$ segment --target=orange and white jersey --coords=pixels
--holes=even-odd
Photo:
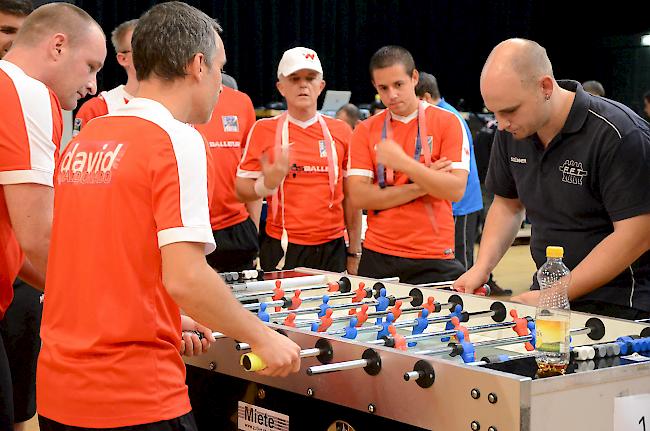
[[[62,118],[61,109],[57,98],[51,90],[41,82],[28,76],[17,66],[10,62],[0,60],[0,99],[4,105],[0,122],[0,320],[13,297],[12,284],[21,268],[24,257],[14,234],[9,216],[2,185],[32,183],[52,187],[54,170],[62,135]]]
[[[204,243],[206,255],[215,249],[209,214],[209,201],[211,161],[205,141],[193,127],[177,121],[163,105],[148,99],[136,98],[118,112],[93,120],[66,148],[57,167],[54,215],[42,324],[42,344],[37,373],[37,403],[39,413],[58,422],[88,428],[118,427],[154,422],[181,416],[190,410],[183,362],[179,354],[181,329],[179,308],[163,285],[160,247],[179,242]]]
[[[220,230],[242,222],[249,217],[246,206],[237,199],[235,191],[235,179],[238,165],[241,159],[247,136],[255,120],[255,113],[253,105],[250,99],[246,94],[224,86],[219,100],[213,112],[211,120],[207,124],[195,125],[196,129],[200,131],[208,142],[213,158],[214,165],[215,191],[212,197],[210,210],[212,230]]]
[[[126,105],[133,97],[124,90],[124,85],[121,85],[108,91],[102,91],[99,95],[88,100],[80,107],[75,118],[73,128],[73,136],[75,136],[91,119],[113,113],[118,109]]]
[[[318,245],[342,237],[345,229],[343,207],[343,180],[348,158],[348,148],[352,129],[343,121],[323,116],[336,150],[336,163],[338,175],[332,200],[330,186],[326,141],[317,115],[312,119],[304,122],[288,117],[288,132],[290,171],[277,195],[267,197],[269,208],[274,208],[273,199],[280,199],[279,208],[284,194],[284,226],[287,232],[289,242],[302,245]],[[236,176],[247,178],[258,178],[262,175],[260,159],[264,153],[273,162],[276,131],[281,116],[257,121],[251,130],[243,157]],[[281,209],[274,214],[269,210],[266,225],[267,234],[276,239],[281,239],[283,226]]]
[[[403,205],[385,210],[368,212],[368,226],[363,247],[377,252],[389,255],[417,259],[450,259],[454,257],[454,224],[450,201],[427,197],[433,211],[433,224],[423,199],[418,199]],[[427,104],[424,112],[426,124],[427,142],[431,150],[431,156],[434,161],[444,157],[452,161],[452,169],[469,170],[469,143],[460,120],[453,114],[440,108]],[[354,131],[352,138],[348,176],[363,176],[373,179],[373,183],[377,184],[377,166],[375,146],[381,139],[388,111],[384,110],[361,123]],[[392,113],[390,123],[394,141],[401,145],[406,153],[412,157],[415,153],[416,141],[418,133],[418,110],[411,115],[403,118]],[[395,172],[394,184],[405,184],[409,179],[404,173]],[[420,155],[420,161],[424,163],[424,156]]]

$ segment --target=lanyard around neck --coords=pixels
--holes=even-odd
[[[338,179],[338,165],[336,149],[334,145],[334,141],[325,121],[322,115],[317,114],[318,121],[321,127],[327,156],[328,168],[328,180],[330,191],[330,197],[329,208],[333,206],[335,191]],[[278,150],[289,148],[289,120],[287,111],[278,117],[278,122],[276,127],[275,140],[275,148]],[[272,216],[275,220],[277,213],[278,205],[277,192],[273,194],[272,205]],[[284,194],[283,183],[284,185],[284,179],[281,184],[282,194]]]
[[[431,155],[431,149],[428,144],[428,140],[426,128],[426,118],[425,116],[426,106],[424,102],[419,102],[418,107],[417,123],[418,129],[414,154],[414,160],[419,161],[421,153],[424,153],[425,165],[430,166],[432,162]],[[394,173],[392,169],[386,167],[382,164],[377,164],[377,173],[378,183],[381,188],[394,184]],[[393,139],[391,120],[392,116],[390,110],[386,110],[386,115],[382,130],[381,139]]]

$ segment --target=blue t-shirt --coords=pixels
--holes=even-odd
[[[437,106],[441,108],[449,111],[456,115],[461,121],[465,129],[468,136],[470,151],[470,167],[464,197],[458,202],[452,202],[453,216],[463,216],[481,210],[483,207],[482,197],[475,156],[471,131],[467,123],[456,109],[441,98]]]

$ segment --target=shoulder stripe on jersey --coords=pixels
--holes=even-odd
[[[173,118],[170,112],[157,102],[146,99],[134,99],[115,114],[109,114],[108,117],[132,116],[141,118],[157,125],[166,132],[170,139],[177,165],[180,197],[180,213],[182,226],[158,232],[159,247],[173,242],[201,242],[205,244],[205,254],[212,253],[216,248],[210,222],[207,183],[207,157],[204,141],[200,133],[196,129]]]
[[[35,175],[22,175],[22,177],[31,177],[30,182],[46,185],[52,187],[55,166],[54,157],[57,149],[55,144],[52,140],[54,130],[52,106],[49,90],[43,83],[28,76],[18,67],[9,62],[2,62],[0,66],[13,82],[20,102],[28,140],[31,169]]]
[[[452,162],[452,169],[460,169],[464,170],[469,171],[470,167],[470,150],[469,139],[467,131],[464,125],[462,120],[455,113],[445,110],[445,112],[449,112],[458,122],[462,132],[462,139],[461,158],[461,162]]]
[[[246,138],[246,143],[237,171],[237,176],[242,176],[248,178],[253,178],[242,175],[239,175],[241,164],[246,159],[250,145],[250,140],[253,133],[258,124],[262,121],[268,121],[273,119],[268,118],[264,118],[256,121],[252,125]],[[250,172],[248,171],[241,171],[244,172]],[[261,176],[261,171],[260,174]]]
[[[619,130],[608,120],[606,118],[590,109],[589,108],[589,112],[597,117],[601,119],[613,128],[617,134],[619,138],[622,138],[622,136]]]

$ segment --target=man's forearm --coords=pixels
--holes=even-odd
[[[262,205],[262,200],[260,197],[259,199],[244,203],[251,219],[254,223],[259,232],[259,228],[261,213]]]
[[[198,270],[194,276],[181,282],[182,285],[166,285],[172,296],[184,313],[203,325],[227,335],[232,338],[244,340],[249,343],[258,343],[268,329],[263,326],[257,316],[242,307],[232,294],[221,278],[206,264]]]
[[[353,206],[348,198],[344,198],[343,204],[345,223],[348,235],[349,243],[348,247],[350,251],[356,253],[361,251],[361,237],[362,215],[361,209]]]
[[[403,205],[420,197],[425,194],[419,186],[415,184],[411,184],[391,186],[382,189],[377,185],[363,182],[359,182],[350,186],[350,198],[354,206],[368,210],[383,210]]]
[[[27,257],[24,261],[22,266],[18,275],[21,279],[31,286],[37,289],[37,290],[44,291],[45,287],[45,276],[40,272],[34,269]]]
[[[632,225],[625,225],[625,221],[623,227],[615,225],[615,230],[601,241],[572,271],[569,293],[569,299],[573,300],[597,289],[613,279],[619,274],[629,268],[631,264],[650,248],[650,232],[649,223],[650,215],[644,215],[631,221]],[[632,283],[633,274],[630,274],[630,283]]]
[[[518,200],[504,198],[496,196],[489,210],[483,230],[477,261],[475,262],[476,269],[488,274],[493,270],[512,244],[520,227],[524,217],[524,208]]]
[[[12,226],[18,242],[33,269],[41,274],[44,279],[46,273],[52,223],[54,193],[53,188],[45,185],[28,183],[26,184],[4,185],[5,199]]]
[[[235,189],[237,198],[242,202],[246,203],[255,201],[260,199],[255,190],[254,187],[256,179],[249,178],[237,177],[235,181]]]
[[[404,172],[413,182],[417,184],[428,194],[436,198],[455,202],[461,200],[465,191],[467,176],[466,171],[456,170],[454,173],[434,170],[412,159],[410,159]]]

